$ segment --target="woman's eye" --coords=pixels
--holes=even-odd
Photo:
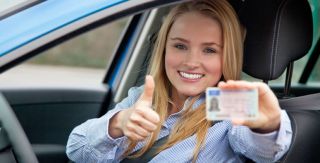
[[[204,51],[204,53],[216,53],[216,50],[212,48],[205,48]]]
[[[185,45],[181,44],[175,44],[174,47],[181,50],[187,50],[187,47]]]

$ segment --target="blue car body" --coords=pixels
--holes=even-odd
[[[53,0],[47,0],[34,5],[18,13],[8,17],[0,21],[0,31],[1,35],[0,40],[0,56],[6,55],[13,50],[18,48],[26,44],[51,32],[67,25],[90,15],[109,8],[113,6],[128,1],[126,0],[92,0],[88,1],[70,0],[57,1]]]

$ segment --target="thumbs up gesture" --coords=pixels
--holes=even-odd
[[[154,88],[154,81],[152,76],[148,75],[147,77],[146,75],[144,90],[141,95],[137,102],[130,108],[122,111],[118,113],[119,122],[116,126],[121,130],[123,135],[127,136],[130,139],[135,141],[139,141],[143,140],[148,137],[151,133],[157,129],[157,126],[160,120],[159,116],[152,108],[152,104]]]

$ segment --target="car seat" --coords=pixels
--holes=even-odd
[[[297,59],[301,58],[307,54],[312,44],[312,15],[310,6],[307,0],[245,0],[241,1],[237,0],[232,0],[231,2],[236,10],[240,20],[247,29],[246,37],[244,47],[244,60],[243,71],[249,75],[267,82],[277,78],[287,69],[286,82],[284,88],[284,93],[279,98],[280,105],[282,109],[286,110],[291,120],[293,131],[292,143],[288,152],[279,162],[289,163],[296,162],[320,162],[320,132],[320,106],[319,102],[320,98],[320,93],[298,97],[290,97],[290,85],[293,68],[293,64]]]

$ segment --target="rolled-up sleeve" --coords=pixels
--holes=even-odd
[[[134,87],[129,90],[128,97],[123,100],[115,106],[115,108],[111,110],[102,117],[88,120],[82,124],[73,129],[69,137],[67,144],[67,156],[72,160],[76,162],[118,162],[121,155],[125,149],[125,143],[127,138],[125,136],[118,138],[114,139],[108,134],[109,121],[112,117],[120,111],[128,108],[132,106],[136,102],[140,95],[142,91],[143,87]]]
[[[286,112],[282,109],[281,114],[280,123],[280,127],[278,131],[273,132],[265,134],[261,134],[253,132],[252,130],[245,126],[233,126],[229,134],[229,141],[231,146],[236,153],[240,153],[248,158],[249,158],[256,162],[274,162],[280,159],[288,150],[291,144],[292,136],[292,129],[291,125],[290,120]]]

